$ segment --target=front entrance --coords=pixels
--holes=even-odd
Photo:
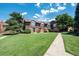
[[[35,28],[33,28],[33,32],[35,32]]]

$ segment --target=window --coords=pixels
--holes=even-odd
[[[30,25],[30,22],[26,22],[25,25],[28,26]]]
[[[40,23],[36,23],[36,26],[40,26]]]
[[[44,27],[47,27],[47,24],[44,24]]]
[[[31,24],[33,26],[35,26],[35,21],[32,21]]]

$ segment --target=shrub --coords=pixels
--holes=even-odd
[[[43,31],[46,33],[48,31]]]
[[[48,29],[49,32],[54,32],[50,29]]]
[[[29,29],[24,30],[22,33],[26,33],[27,34],[31,33],[31,30]]]

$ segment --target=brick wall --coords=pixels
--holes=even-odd
[[[4,31],[3,24],[3,22],[0,22],[0,33]]]

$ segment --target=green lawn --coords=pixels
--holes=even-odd
[[[44,54],[47,50],[50,45],[55,38],[57,34],[55,33],[40,33],[36,34],[21,34],[15,35],[11,35],[1,40],[0,41],[0,55],[10,55],[8,56],[13,55],[16,56],[14,55],[21,56],[40,56],[44,55]]]
[[[66,32],[62,34],[63,36],[65,47],[66,51],[74,55],[75,55],[79,56],[79,36],[75,36],[70,34],[67,34]]]

